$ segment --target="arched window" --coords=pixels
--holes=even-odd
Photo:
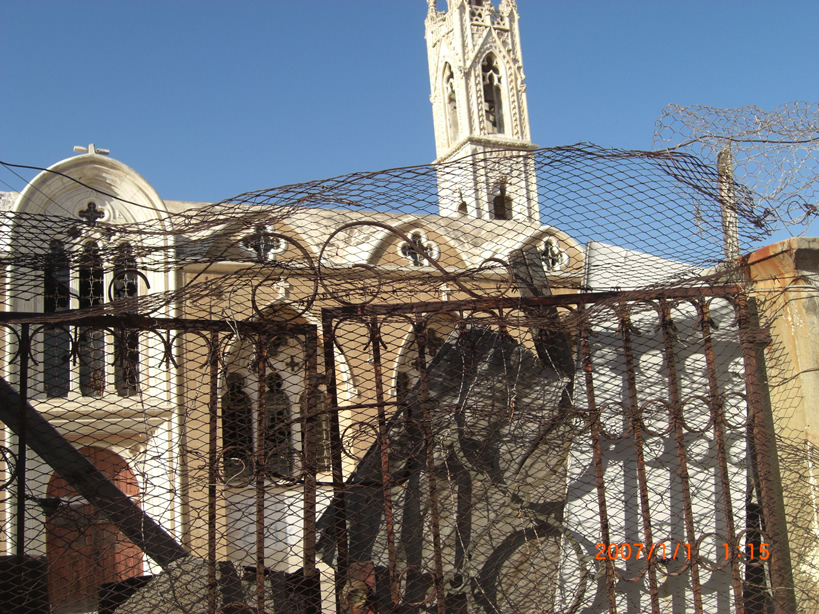
[[[45,392],[48,397],[63,397],[68,394],[70,386],[70,333],[65,327],[52,327],[44,329],[44,355],[43,378]],[[43,285],[43,313],[56,313],[70,308],[70,267],[63,243],[57,239],[50,241],[50,250],[45,263]]]
[[[444,70],[444,88],[447,123],[447,127],[450,145],[454,144],[459,138],[459,126],[454,76],[450,65],[447,63]]]
[[[101,396],[105,389],[105,364],[104,331],[84,327],[79,330],[79,369],[80,391],[83,396]],[[79,284],[79,305],[80,309],[101,305],[104,301],[104,283],[103,268],[98,246],[95,242],[89,242],[84,247],[79,268],[78,280]]]
[[[253,444],[253,416],[252,401],[246,391],[244,375],[234,372],[227,374],[225,391],[222,397],[222,417],[223,463],[226,480],[241,475],[248,475],[252,473]]]
[[[462,216],[468,215],[468,207],[466,202],[459,188],[459,202],[457,208],[457,213]]]
[[[117,330],[114,337],[114,377],[115,387],[118,395],[125,397],[133,395],[137,392],[138,385],[139,345],[139,335],[135,330]],[[136,297],[138,293],[138,280],[136,272],[136,263],[131,245],[127,243],[118,246],[114,263],[113,296],[114,300]]]
[[[493,218],[503,220],[508,219],[512,219],[512,199],[507,195],[505,183],[500,186],[499,193],[493,198]]]
[[[265,455],[267,463],[267,469],[274,475],[281,475],[286,476],[292,473],[291,422],[290,401],[284,390],[284,382],[279,372],[274,371],[266,376],[265,383]]]
[[[482,64],[482,77],[484,101],[484,122],[485,128],[488,134],[499,134],[504,133],[501,75],[496,58],[490,53],[485,58]]]

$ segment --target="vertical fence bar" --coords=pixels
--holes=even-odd
[[[374,315],[368,323],[373,360],[373,365],[378,418],[378,435],[381,459],[381,470],[387,540],[388,562],[390,582],[390,592],[393,603],[397,608],[400,598],[400,590],[397,572],[394,521],[391,491],[391,480],[389,464],[389,437],[387,429],[387,420],[384,406],[385,402],[383,386],[383,377],[381,359],[381,338],[378,319]]]
[[[653,540],[647,478],[643,449],[642,427],[636,383],[633,350],[631,335],[631,322],[628,306],[621,303],[620,308],[620,330],[622,338],[626,363],[627,382],[632,429],[638,477],[638,484],[644,537],[645,543],[653,545]],[[647,559],[650,596],[652,611],[656,614],[660,613],[659,592],[656,571],[656,566],[652,557]]]
[[[18,449],[17,454],[18,462],[17,467],[16,510],[15,553],[19,556],[25,555],[25,493],[27,477],[27,434],[26,413],[28,386],[28,364],[30,352],[30,335],[29,324],[22,324],[21,329],[19,354],[20,358],[19,387],[20,402],[19,407],[19,416]]]
[[[433,551],[435,571],[434,581],[437,600],[437,609],[439,614],[446,614],[446,608],[443,583],[443,566],[437,488],[434,461],[434,445],[428,383],[427,379],[426,358],[426,327],[419,316],[414,327],[417,351],[417,366],[419,373],[423,417],[422,418],[422,430],[426,456],[426,474],[428,483],[430,502],[430,518],[433,542]]]
[[[269,337],[263,333],[256,338],[257,348],[256,355],[257,359],[258,391],[256,425],[255,484],[255,542],[256,576],[256,601],[258,614],[265,614],[264,604],[265,600],[264,590],[265,586],[264,526],[264,514],[266,459],[265,433],[266,427],[266,366]]]
[[[675,443],[683,502],[684,519],[687,543],[692,544],[697,544],[696,530],[694,523],[690,484],[683,421],[681,398],[674,347],[674,325],[671,316],[671,307],[667,300],[660,298],[660,312],[669,396],[671,407],[671,427],[674,434]],[[691,583],[694,611],[699,614],[703,613],[702,590],[699,575],[699,566],[696,554],[690,559],[691,573]]]
[[[303,453],[304,462],[303,473],[304,478],[303,493],[303,526],[302,549],[303,579],[304,594],[306,598],[305,614],[319,614],[321,605],[319,585],[316,568],[316,475],[317,471],[316,452],[317,390],[318,386],[317,363],[317,334],[312,330],[305,334],[305,391],[302,405]]]
[[[209,414],[208,447],[208,558],[208,614],[217,614],[216,541],[218,461],[218,390],[219,340],[218,332],[214,331],[210,334],[209,347],[209,401],[208,408]]]
[[[336,545],[335,590],[336,610],[338,614],[343,613],[343,589],[349,565],[349,554],[346,521],[346,508],[344,498],[344,485],[342,455],[342,445],[339,421],[338,391],[336,379],[334,322],[331,314],[326,309],[322,311],[322,335],[325,373],[327,380],[327,410],[329,414],[331,463],[333,488],[333,509],[335,513],[332,530]]]
[[[580,334],[581,357],[585,380],[586,393],[591,426],[591,433],[597,495],[600,518],[601,536],[603,543],[607,545],[611,543],[610,531],[605,494],[605,481],[599,431],[600,412],[597,406],[594,391],[593,371],[589,339],[590,331],[590,325],[585,305],[580,304],[577,309],[581,314],[582,327]],[[609,557],[605,557],[606,587],[610,614],[616,614],[617,610],[615,589],[616,581],[614,563]]]
[[[745,371],[746,394],[749,413],[748,421],[751,426],[764,520],[763,534],[769,538],[771,590],[776,614],[794,614],[797,610],[782,492],[780,482],[776,479],[778,463],[771,416],[766,414],[764,407],[762,383],[760,379],[762,364],[757,364],[757,353],[751,333],[752,326],[746,297],[742,292],[736,295],[736,305],[739,317],[740,337]]]
[[[702,298],[697,302],[706,360],[710,402],[715,441],[717,445],[717,452],[720,482],[723,494],[723,502],[726,525],[729,540],[732,545],[736,545],[736,534],[731,497],[731,484],[728,472],[727,455],[724,431],[724,417],[723,400],[719,390],[716,371],[715,359],[711,335],[710,312],[706,299]],[[734,594],[735,604],[737,614],[744,613],[742,585],[739,569],[739,563],[736,557],[730,557],[731,563],[732,586]]]

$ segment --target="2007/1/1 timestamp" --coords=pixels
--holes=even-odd
[[[757,544],[751,543],[747,543],[744,547],[740,544],[737,545],[734,554],[737,558],[742,558],[743,554],[747,559],[752,560],[756,559],[761,560],[767,560],[770,556],[770,552],[768,549],[769,543],[762,542]],[[731,558],[732,550],[730,543],[722,543],[725,550],[725,559]]]
[[[679,542],[670,544],[668,551],[664,542],[648,545],[638,542],[629,543],[602,543],[596,544],[597,552],[595,558],[599,560],[633,559],[651,558],[655,555],[661,560],[676,559],[692,559],[692,544]],[[769,543],[764,542],[758,543],[751,543],[743,545],[739,544],[733,549],[729,543],[723,543],[725,558],[727,560],[733,557],[749,560],[759,560],[764,561],[770,559]]]

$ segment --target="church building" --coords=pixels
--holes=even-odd
[[[679,167],[673,155],[639,156],[624,184],[579,178],[586,159],[603,175],[629,156],[593,147],[542,151],[532,143],[516,0],[447,0],[446,10],[429,0],[425,24],[436,157],[431,165],[348,176],[246,193],[216,204],[165,200],[142,175],[92,143],[42,171],[20,193],[0,193],[0,319],[0,494],[0,605],[33,614],[244,611],[373,613],[402,605],[402,612],[661,611],[730,611],[744,599],[763,612],[770,587],[786,582],[763,565],[744,567],[730,557],[709,568],[701,559],[628,557],[597,556],[602,541],[712,547],[711,558],[744,536],[762,543],[762,516],[777,492],[762,487],[754,455],[765,440],[748,436],[756,346],[738,287],[688,283],[708,271],[664,235],[653,239],[658,255],[596,241],[588,228],[620,206],[640,222],[654,204],[673,208],[709,200],[707,167]],[[3,585],[3,561],[23,559],[31,575],[26,597]],[[560,206],[572,198],[596,214],[571,217]],[[653,173],[651,189],[640,186],[638,172]]]
[[[4,312],[42,315],[53,324],[27,325],[25,340],[17,323],[5,325],[3,378],[25,392],[25,400],[186,550],[204,555],[208,532],[205,509],[208,493],[201,466],[207,455],[208,397],[201,367],[209,350],[178,331],[125,331],[70,323],[82,313],[101,318],[140,313],[164,320],[251,320],[269,317],[321,327],[320,307],[357,301],[343,285],[379,283],[400,301],[468,299],[470,288],[493,291],[508,282],[503,264],[516,249],[537,253],[557,290],[579,287],[583,270],[582,247],[557,228],[541,225],[515,1],[451,0],[443,13],[430,0],[426,23],[432,106],[437,159],[425,172],[434,189],[385,204],[376,190],[347,207],[341,190],[316,206],[308,186],[294,198],[284,192],[267,208],[246,199],[215,204],[164,200],[139,173],[93,144],[42,172],[19,193],[2,194],[3,215],[10,221],[0,240],[5,266]],[[244,566],[256,561],[254,461],[260,442],[276,451],[267,460],[264,553],[269,567],[291,571],[300,567],[302,489],[295,477],[303,468],[303,428],[298,418],[307,393],[302,342],[282,338],[267,347],[266,373],[258,373],[258,345],[237,335],[222,348],[222,372],[217,382],[220,497],[217,506],[218,557]],[[48,561],[47,591],[54,613],[95,611],[99,585],[161,571],[154,561],[136,548],[55,470],[29,449],[26,467],[27,500],[10,495],[0,505],[3,525],[23,527],[21,532],[4,531],[0,546],[7,554],[24,551]],[[362,418],[341,407],[376,405],[376,389],[361,383],[371,356],[362,348],[337,357],[340,432]],[[384,355],[388,399],[406,395],[419,376],[405,324],[390,333],[406,339]],[[330,428],[326,414],[317,422],[317,480],[330,482]],[[316,498],[319,511],[328,504],[333,489],[319,485]],[[318,403],[327,405],[326,377],[319,372]],[[445,339],[453,326],[440,322],[429,333]],[[4,443],[12,451],[20,445],[17,435],[6,429]],[[42,514],[41,501],[60,501],[58,512]],[[354,470],[354,455],[343,458],[344,472]],[[21,366],[21,347],[30,347],[25,367]]]

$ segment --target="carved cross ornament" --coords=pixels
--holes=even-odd
[[[271,235],[275,232],[273,225],[259,224],[254,227],[254,232],[240,240],[240,245],[244,250],[255,253],[257,261],[262,262],[271,261],[275,260],[277,256],[286,251],[286,245],[285,241]]]
[[[427,258],[429,257],[437,260],[440,254],[440,251],[436,244],[430,241],[425,233],[421,230],[413,230],[408,233],[410,241],[403,241],[398,244],[398,253],[413,266],[425,266],[429,264]]]
[[[568,264],[569,260],[568,253],[560,247],[557,241],[554,237],[548,237],[544,242],[542,247],[541,256],[546,271],[560,271]]]
[[[88,201],[86,208],[79,211],[77,215],[90,226],[94,227],[97,221],[105,217],[106,213],[104,209],[98,207],[96,203],[92,201]]]

